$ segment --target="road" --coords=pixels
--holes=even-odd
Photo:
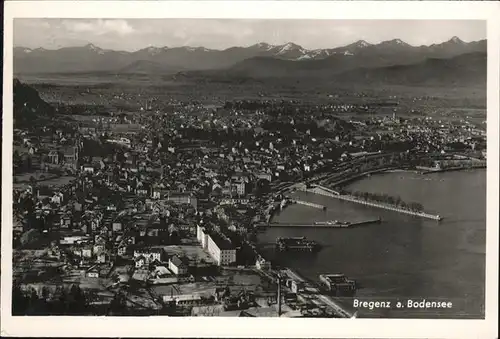
[[[286,269],[282,271],[290,278],[294,280],[302,282],[306,285],[306,289],[314,291],[313,294],[315,298],[334,310],[334,312],[343,317],[348,318],[352,318],[352,313],[339,303],[335,301],[332,297],[322,294],[318,287],[303,278],[291,269]]]
[[[335,311],[337,313],[347,318],[351,318],[353,314],[347,310],[332,298],[322,294],[318,294],[317,296],[319,300],[320,300]]]

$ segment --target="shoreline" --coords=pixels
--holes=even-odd
[[[472,171],[476,170],[487,169],[487,167],[485,164],[484,166],[472,167],[471,168],[465,167],[451,168],[435,170],[426,171],[418,172],[423,175],[437,173],[452,172],[469,170]]]
[[[416,174],[425,175],[435,173],[441,173],[457,171],[471,170],[476,170],[487,169],[486,165],[483,166],[471,167],[447,168],[447,169],[432,170],[429,168],[425,170],[413,169],[406,169],[402,168],[398,169],[397,168],[393,169],[380,170],[370,171],[360,174],[355,175],[351,178],[346,179],[342,179],[334,183],[330,184],[330,186],[335,187],[339,185],[350,184],[358,180],[374,175],[388,173],[412,173]]]

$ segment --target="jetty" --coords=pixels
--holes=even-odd
[[[260,227],[292,227],[315,228],[349,228],[366,225],[381,223],[381,218],[372,219],[355,222],[340,222],[336,221],[328,222],[306,222],[298,223],[284,222],[280,222],[260,223],[255,226]]]
[[[317,194],[341,200],[355,203],[377,208],[383,209],[405,214],[424,218],[438,221],[442,221],[442,216],[423,212],[414,211],[405,209],[399,207],[381,203],[363,200],[350,195],[340,194],[328,189],[326,190],[320,186],[316,185],[312,188],[307,188],[306,191],[308,192]]]
[[[295,203],[311,207],[320,209],[325,210],[327,209],[326,206],[319,204],[314,203],[306,201],[298,200],[294,200],[291,202]]]

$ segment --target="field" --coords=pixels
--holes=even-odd
[[[267,99],[300,100],[305,103],[316,104],[333,104],[337,103],[360,104],[381,100],[398,100],[401,110],[421,109],[426,111],[442,107],[479,110],[484,113],[486,106],[486,86],[476,87],[459,87],[453,86],[445,88],[406,86],[369,87],[362,84],[354,87],[328,81],[314,81],[301,79],[295,81],[276,79],[252,80],[217,81],[213,79],[177,78],[170,76],[123,75],[101,74],[74,74],[72,75],[53,75],[21,76],[21,80],[33,85],[41,94],[42,98],[49,102],[62,102],[78,104],[99,105],[125,112],[137,112],[147,99],[153,100],[153,109],[163,109],[168,104],[173,104],[179,101],[195,101],[205,104],[221,104],[228,100],[263,100]]]

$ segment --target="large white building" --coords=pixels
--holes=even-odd
[[[236,262],[236,250],[229,241],[223,238],[216,233],[210,233],[208,236],[208,241],[207,248],[208,252],[215,261],[219,266],[228,265]]]
[[[200,243],[203,249],[207,249],[208,243],[208,236],[206,232],[205,233],[205,228],[199,225],[197,227],[197,239]]]
[[[198,225],[197,230],[197,239],[201,244],[203,248],[207,250],[210,255],[219,266],[229,265],[236,262],[236,250],[232,244],[227,240],[218,234],[214,232],[209,233],[202,227]]]

